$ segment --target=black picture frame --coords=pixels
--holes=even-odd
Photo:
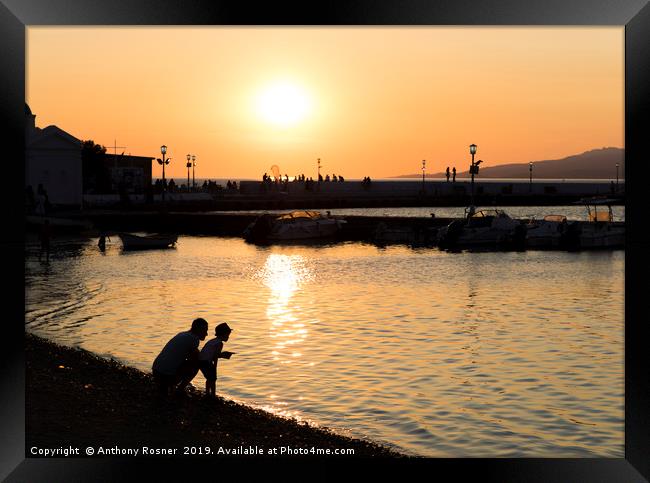
[[[306,2],[295,8],[272,2],[259,5],[233,1],[187,0],[0,0],[1,97],[0,110],[5,138],[3,154],[4,168],[9,170],[0,193],[5,218],[1,238],[2,267],[7,275],[2,296],[9,308],[3,326],[0,418],[0,477],[12,481],[114,481],[152,478],[155,473],[165,475],[163,482],[181,474],[187,479],[194,469],[210,472],[236,467],[238,472],[260,466],[253,460],[191,460],[191,466],[180,462],[185,460],[64,459],[25,459],[24,328],[24,275],[24,216],[23,211],[24,165],[25,28],[32,25],[413,25],[625,25],[625,107],[626,191],[625,314],[625,459],[432,459],[376,461],[360,460],[346,461],[369,471],[382,472],[388,469],[398,475],[415,466],[426,466],[428,475],[454,474],[453,481],[546,481],[635,482],[650,479],[650,363],[644,335],[644,292],[650,244],[642,222],[643,128],[650,104],[650,42],[649,37],[650,7],[645,0],[548,0],[542,3],[531,0],[493,0],[478,2],[467,0],[436,2],[428,0],[321,2],[317,4]],[[338,460],[310,460],[311,471],[303,479],[337,477]],[[291,460],[283,472],[300,462]]]

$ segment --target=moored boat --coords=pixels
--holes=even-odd
[[[326,238],[335,235],[342,227],[345,221],[316,211],[294,211],[285,214],[277,215],[263,214],[246,228],[243,236],[250,241],[284,241]]]
[[[526,248],[570,248],[575,247],[577,235],[579,231],[578,224],[574,221],[569,222],[564,215],[551,214],[546,216],[541,220],[531,220],[526,226]]]
[[[585,204],[588,214],[588,221],[581,224],[579,236],[579,248],[623,248],[625,241],[625,225],[621,222],[614,222],[611,204],[617,200],[594,197],[592,198],[585,198],[580,201]]]
[[[178,235],[172,234],[163,234],[137,235],[126,233],[118,233],[125,250],[150,249],[168,248],[174,246],[178,239]]]
[[[437,240],[439,248],[516,248],[523,247],[525,237],[526,227],[521,221],[513,219],[502,210],[494,209],[484,209],[476,212],[472,210],[466,218],[452,221],[449,225],[438,230]]]

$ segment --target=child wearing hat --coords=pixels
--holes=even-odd
[[[223,351],[223,343],[229,341],[229,336],[232,330],[227,323],[221,323],[215,327],[215,338],[206,342],[199,355],[199,367],[206,380],[206,395],[216,397],[217,363],[219,358],[230,359],[233,352]]]

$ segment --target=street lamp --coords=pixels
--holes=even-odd
[[[533,193],[532,192],[532,179],[533,163],[531,160],[529,163],[529,174],[530,178],[529,185],[529,192]]]
[[[186,157],[187,159],[187,164],[186,162],[187,172],[187,187],[188,193],[190,190],[190,168],[192,165],[191,161],[190,163],[191,155],[189,154],[188,153]]]
[[[422,192],[424,196],[425,190],[425,172],[426,160],[422,160]]]
[[[469,216],[473,215],[475,210],[474,203],[474,175],[476,170],[476,166],[474,161],[474,157],[477,150],[477,145],[473,144],[469,145],[470,153],[472,155],[472,159],[470,168],[471,180],[471,202],[469,210]]]
[[[320,158],[317,159],[318,171],[318,182],[320,185],[320,180],[321,178],[320,173],[321,163]]]
[[[616,192],[618,192],[619,176],[619,163],[616,163]]]
[[[195,155],[193,155],[191,156],[192,162],[192,182],[193,190],[196,190],[195,177],[195,165],[196,167],[195,159]]]
[[[162,191],[162,197],[163,203],[165,200],[166,183],[165,178],[165,165],[169,164],[171,158],[165,159],[165,155],[167,151],[167,146],[162,144],[161,148],[162,158],[163,159],[157,158],[157,162],[162,166],[162,184],[163,182]]]

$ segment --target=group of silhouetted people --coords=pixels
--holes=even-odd
[[[169,340],[155,359],[152,366],[152,371],[160,396],[168,396],[174,394],[183,394],[186,387],[194,378],[200,370],[206,379],[206,395],[216,398],[217,364],[219,359],[229,359],[234,353],[223,350],[223,344],[228,341],[232,330],[227,323],[218,324],[215,328],[215,338],[210,340],[199,350],[200,341],[204,340],[208,333],[208,322],[202,318],[197,318],[192,323],[190,330],[178,333]]]
[[[264,172],[262,179],[262,183],[289,183],[289,178],[287,173],[283,176],[275,177],[268,175]],[[324,177],[319,173],[318,178],[318,182],[344,182],[345,180],[343,176],[334,174],[330,177],[329,173]],[[307,178],[304,174],[300,174],[293,177],[291,182],[295,183],[313,181],[311,177]]]

